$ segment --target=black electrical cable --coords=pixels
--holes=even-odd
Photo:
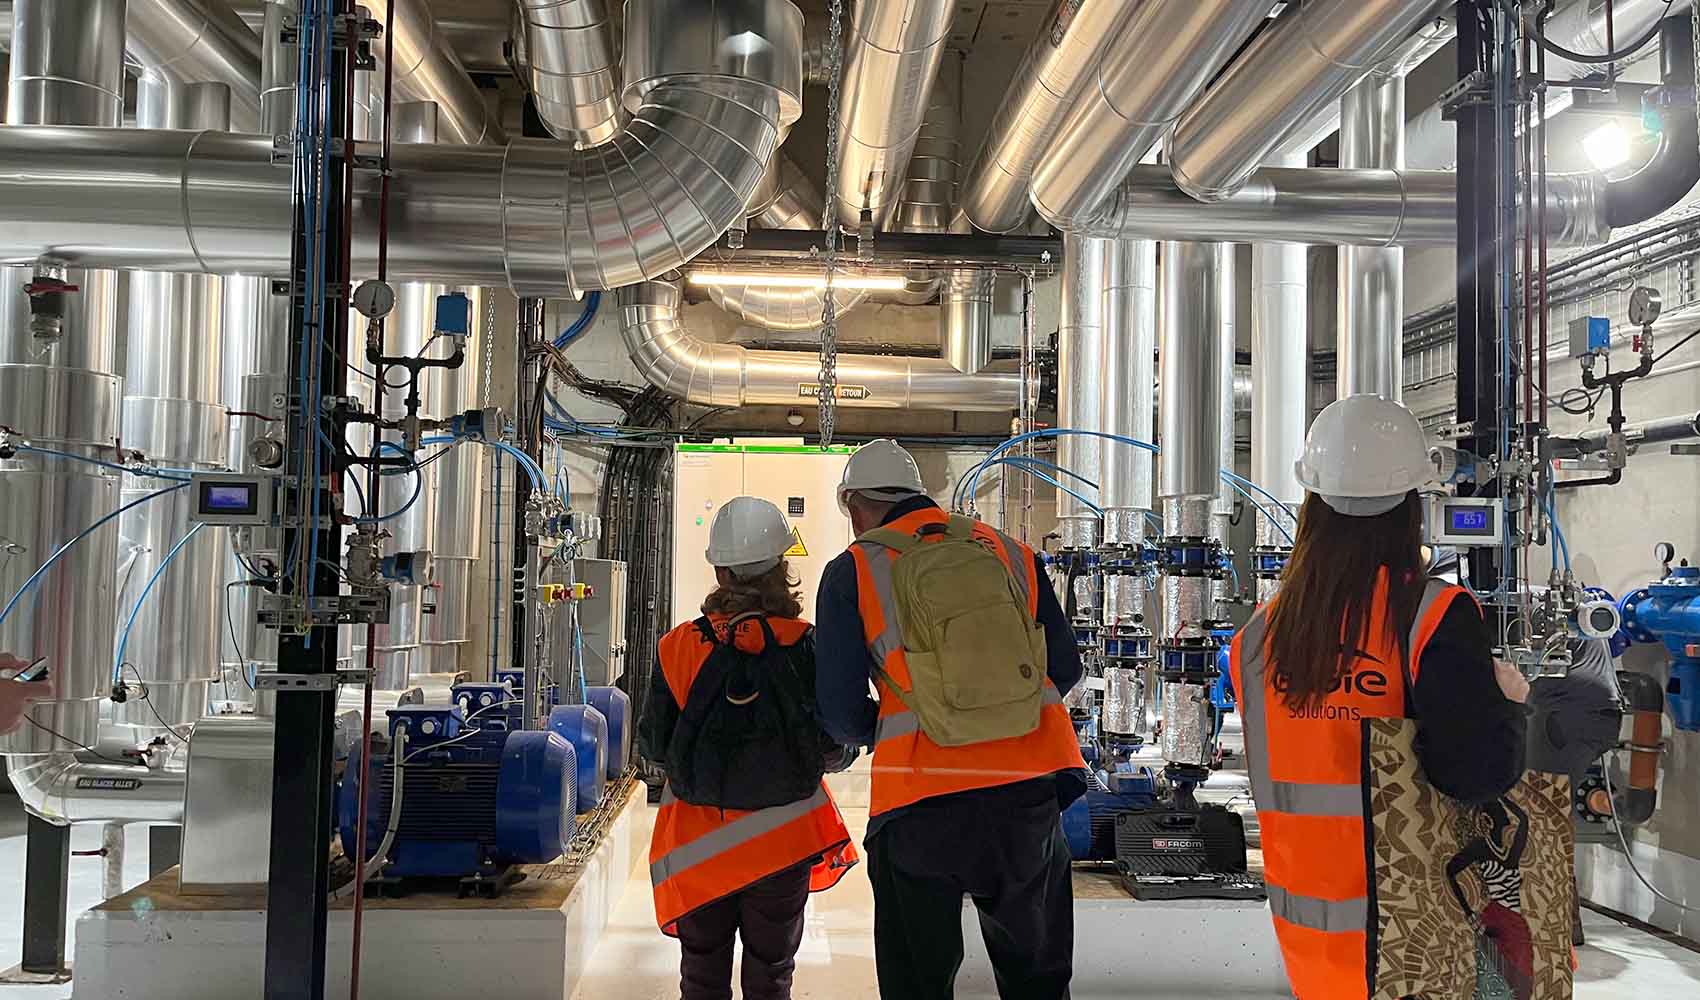
[[[126,660],[120,666],[120,677],[124,667],[128,667],[135,676],[140,690],[139,700],[146,704],[152,714],[168,734],[186,746],[190,745],[189,741],[176,732],[170,723],[166,721],[151,700],[145,681],[136,665]]]
[[[1674,352],[1687,344],[1698,336],[1700,336],[1700,329],[1696,329],[1685,336],[1676,343],[1667,348],[1653,359],[1653,364],[1656,365]]]
[[[26,712],[21,717],[25,721],[59,740],[78,748],[104,761],[123,766],[131,766],[137,762],[112,758],[87,745],[71,739],[39,722],[33,718]]]
[[[1638,52],[1659,35],[1660,26],[1657,20],[1646,33],[1625,48],[1617,51],[1598,54],[1589,54],[1576,52],[1546,38],[1543,32],[1534,36],[1537,43],[1548,52],[1574,62],[1592,65],[1605,65],[1625,60]],[[1518,16],[1509,0],[1496,0],[1506,14],[1514,19]],[[1673,0],[1666,0],[1665,15],[1669,13]]]

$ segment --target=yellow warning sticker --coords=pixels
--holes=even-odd
[[[809,554],[801,535],[800,531],[797,527],[793,526],[792,532],[793,540],[793,544],[782,554],[786,557],[805,557]]]

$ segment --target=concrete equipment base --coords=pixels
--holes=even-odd
[[[648,824],[637,820],[645,809],[642,783],[632,783],[600,843],[579,871],[557,866],[527,866],[527,879],[494,900],[458,900],[447,894],[419,894],[397,899],[369,899],[364,920],[362,984],[373,996],[498,996],[508,1000],[557,1000],[572,993],[607,925],[610,912],[647,852]],[[222,1000],[263,993],[265,906],[263,887],[241,895],[185,897],[178,894],[175,869],[84,914],[77,923],[73,998],[145,1000]],[[349,899],[334,901],[329,920],[326,995],[347,995],[352,918]]]

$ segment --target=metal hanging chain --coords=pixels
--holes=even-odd
[[[818,387],[820,442],[822,449],[831,445],[835,428],[837,388],[836,373],[837,338],[837,314],[834,284],[840,247],[840,239],[836,208],[840,166],[839,147],[840,98],[843,56],[843,0],[831,0],[829,12],[830,24],[828,51],[828,102],[826,132],[826,192],[821,226],[825,233],[825,273]]]
[[[1700,78],[1700,5],[1691,5],[1690,9],[1691,31],[1695,53],[1697,72],[1697,78]],[[1700,99],[1695,100],[1695,112],[1698,124],[1700,124]]]

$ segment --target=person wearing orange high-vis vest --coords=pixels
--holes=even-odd
[[[748,811],[680,801],[669,784],[663,790],[650,849],[650,869],[657,920],[663,932],[680,940],[682,1000],[731,1000],[734,939],[743,940],[742,995],[750,1000],[788,1000],[803,930],[806,899],[811,893],[832,887],[859,860],[849,832],[824,781],[813,794],[785,804]],[[778,642],[805,689],[813,687],[814,659],[813,627],[800,619],[801,607],[783,552],[792,544],[791,530],[777,507],[765,500],[741,496],[722,505],[711,526],[707,559],[716,569],[717,586],[701,606],[705,617],[676,627],[659,641],[658,662],[640,731],[642,754],[663,766],[694,687],[717,644],[733,644],[746,654],[761,654],[769,641]],[[815,775],[844,753],[821,732],[812,731]],[[813,728],[811,703],[801,717]]]
[[[1418,725],[1417,755],[1427,779],[1437,790],[1465,802],[1488,802],[1511,789],[1522,773],[1527,683],[1512,667],[1496,661],[1481,608],[1466,589],[1427,576],[1421,544],[1422,514],[1417,489],[1429,480],[1426,445],[1417,419],[1401,405],[1373,396],[1349,396],[1332,404],[1316,417],[1295,472],[1308,494],[1299,516],[1295,545],[1276,597],[1260,608],[1231,644],[1230,667],[1244,726],[1247,765],[1259,824],[1269,901],[1290,984],[1299,1000],[1355,1000],[1374,992],[1377,920],[1368,857],[1364,721],[1379,718],[1413,718]]]
[[[865,842],[874,897],[876,969],[882,996],[907,1000],[950,998],[963,954],[962,897],[973,897],[1001,996],[1048,1000],[1067,996],[1072,969],[1073,924],[1070,858],[1060,829],[1060,810],[1084,792],[1082,757],[1062,697],[1079,680],[1081,669],[1072,629],[1033,550],[984,524],[973,522],[970,537],[997,557],[1027,615],[1028,628],[1043,626],[1046,658],[1036,726],[1023,735],[945,746],[932,740],[902,691],[915,691],[892,586],[897,551],[874,538],[913,537],[918,546],[944,537],[951,519],[926,495],[915,459],[892,440],[866,444],[851,457],[840,486],[839,502],[860,539],[825,568],[816,605],[819,646],[817,693],[823,726],[839,742],[873,747],[869,827]],[[1002,667],[1028,671],[1030,665],[1012,661]]]

